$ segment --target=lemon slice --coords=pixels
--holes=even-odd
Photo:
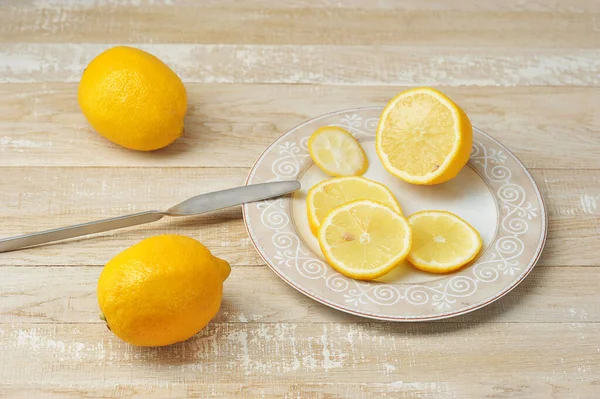
[[[455,177],[468,161],[472,145],[472,126],[466,114],[452,100],[442,93],[432,88],[415,88],[401,93],[389,102],[381,115],[376,135],[376,151],[385,168],[391,173],[401,179],[414,184],[435,184],[447,181]]]
[[[387,206],[370,200],[358,200],[340,206],[331,211],[323,221],[317,236],[320,246],[325,257],[331,266],[342,274],[355,279],[364,280],[370,280],[385,275],[406,258],[411,246],[411,228],[406,218]]]
[[[447,273],[457,270],[473,260],[479,252],[482,246],[482,240],[476,229],[455,214],[445,211],[432,210],[419,212],[411,215],[408,219],[413,231],[413,244],[408,259],[417,269],[434,273]]]
[[[342,177],[325,180],[317,184],[310,189],[306,198],[308,220],[312,231],[316,234],[321,222],[331,210],[338,206],[355,200],[364,199],[370,199],[391,207],[396,212],[402,214],[401,208],[391,191],[384,185],[366,178],[349,176],[351,177]]]
[[[361,175],[368,169],[368,160],[362,148],[356,139],[347,131],[341,128],[332,126],[325,126],[315,131],[311,136],[308,142],[308,147],[311,158],[320,169],[330,176],[356,176]]]

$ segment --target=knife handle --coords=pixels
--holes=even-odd
[[[164,217],[164,213],[157,211],[149,211],[140,213],[107,219],[86,223],[65,227],[24,235],[0,239],[0,253],[10,251],[41,244],[97,233],[128,227],[156,221]]]

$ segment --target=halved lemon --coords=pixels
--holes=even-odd
[[[392,174],[405,181],[415,184],[438,184],[454,178],[469,160],[472,144],[472,126],[465,112],[444,94],[434,88],[416,88],[402,92],[389,102],[381,115],[376,135],[376,151],[385,168]]]
[[[370,199],[391,207],[396,212],[402,214],[401,208],[391,191],[383,184],[365,178],[352,176],[350,177],[342,177],[325,180],[317,184],[310,189],[306,198],[308,220],[312,231],[316,234],[321,222],[331,210],[343,204],[353,201],[363,199]]]
[[[411,245],[411,229],[407,219],[389,207],[371,200],[358,200],[337,207],[327,215],[319,229],[317,237],[324,256],[332,267],[341,273],[352,278],[362,280],[371,280],[385,275],[405,259],[409,252]]]
[[[482,246],[482,241],[479,232],[467,222],[455,214],[445,211],[432,210],[418,212],[412,215],[408,219],[413,231],[413,244],[407,260],[418,269],[434,273],[447,273],[459,269],[473,260],[479,252]]]
[[[308,142],[308,147],[311,158],[320,169],[330,176],[356,176],[361,175],[368,169],[368,160],[362,148],[354,136],[347,131],[339,127],[329,126],[325,126],[315,131],[311,136]]]

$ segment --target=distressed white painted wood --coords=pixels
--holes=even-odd
[[[95,288],[102,267],[73,265],[49,267],[25,266],[0,266],[2,273],[3,312],[0,316],[0,324],[29,323],[53,324],[58,323],[103,323],[99,318]],[[445,323],[565,323],[600,323],[600,297],[595,293],[597,268],[572,266],[557,268],[539,267],[507,297],[479,311],[440,322]],[[305,323],[374,323],[370,320],[343,313],[320,304],[292,289],[265,266],[234,266],[225,286],[223,304],[220,312],[214,321],[218,323]],[[577,287],[578,295],[573,295],[573,287]]]
[[[242,184],[251,165],[266,146],[285,131],[307,119],[344,108],[381,105],[398,92],[413,85],[438,85],[466,110],[474,124],[505,143],[531,169],[544,197],[550,218],[547,248],[532,274],[508,296],[482,310],[447,321],[418,324],[389,324],[347,315],[310,300],[284,283],[264,265],[247,238],[239,207],[193,219],[170,220],[20,252],[0,254],[0,396],[12,398],[119,397],[282,398],[593,398],[600,387],[600,296],[597,285],[600,204],[600,3],[592,0],[453,0],[326,0],[322,1],[216,0],[6,0],[0,2],[0,237],[167,206],[190,196]],[[177,233],[195,237],[233,265],[220,313],[206,329],[187,342],[166,348],[138,349],[121,342],[98,320],[95,287],[102,265],[121,250],[152,234]],[[183,78],[190,98],[185,136],[169,148],[149,154],[126,151],[107,142],[89,128],[77,106],[77,85],[83,69],[97,53],[118,42],[145,48],[165,61]]]
[[[77,83],[20,83],[0,85],[0,166],[199,166],[208,167],[223,166],[250,167],[265,147],[287,130],[306,120],[329,112],[356,107],[382,105],[407,86],[364,86],[360,87],[276,84],[186,84],[189,98],[189,108],[184,136],[173,145],[157,153],[145,154],[124,150],[97,135],[87,124],[77,104]],[[503,142],[529,167],[544,168],[600,168],[600,134],[596,134],[600,119],[600,87],[548,87],[486,88],[442,87],[444,91],[465,109],[474,124]],[[237,149],[235,157],[230,156],[233,148]]]
[[[3,378],[24,387],[31,385],[61,390],[59,381],[71,381],[66,390],[76,387],[93,391],[95,387],[113,387],[122,383],[152,394],[152,387],[162,389],[190,384],[214,384],[214,396],[230,397],[227,384],[242,384],[250,388],[256,384],[276,392],[289,384],[297,384],[301,398],[308,394],[301,387],[306,383],[318,392],[329,384],[361,384],[367,392],[380,392],[384,388],[389,397],[396,397],[406,390],[436,397],[495,397],[494,392],[505,397],[553,397],[578,396],[593,392],[600,370],[597,361],[600,338],[595,325],[590,323],[424,323],[420,324],[352,323],[279,323],[213,323],[189,341],[167,348],[136,348],[117,340],[101,324],[34,324],[0,327],[0,361],[11,366],[3,369]],[[234,396],[253,396],[243,390]]]
[[[283,45],[229,44],[149,44],[133,43],[133,45],[155,54],[174,69],[184,81],[194,83],[276,83],[350,85],[433,85],[482,86],[535,86],[539,85],[560,86],[597,86],[600,82],[600,48],[577,48],[557,49],[497,47],[449,47],[399,46]],[[0,82],[53,82],[57,81],[78,82],[84,68],[96,55],[115,44],[43,43],[13,43],[0,46]]]
[[[155,209],[167,208],[184,199],[203,193],[233,187],[244,183],[247,168],[97,168],[88,167],[42,168],[34,167],[20,168],[3,167],[3,185],[12,189],[2,192],[0,215],[3,225],[0,236],[16,235],[99,219]],[[102,265],[119,251],[150,235],[172,233],[186,234],[199,239],[216,254],[237,265],[260,265],[262,261],[250,243],[241,218],[241,208],[237,208],[193,218],[176,218],[166,219],[150,224],[96,235],[93,239],[86,238],[0,255],[0,265]],[[599,266],[596,247],[600,218],[600,177],[595,170],[535,169],[532,173],[548,203],[547,207],[551,218],[548,244],[539,262],[544,266]]]
[[[42,2],[37,7],[8,6],[0,16],[0,42],[52,42],[67,43],[75,41],[106,43],[114,42],[254,44],[295,45],[299,44],[352,45],[418,45],[435,43],[439,46],[528,47],[568,48],[579,47],[594,48],[600,38],[600,32],[595,29],[595,22],[600,13],[589,9],[584,12],[575,5],[573,11],[564,9],[559,14],[549,6],[545,9],[522,7],[519,11],[508,5],[495,10],[482,7],[454,7],[441,1],[422,8],[414,1],[404,4],[398,1],[368,2],[325,2],[314,8],[310,2],[272,2],[265,8],[264,2],[233,2],[229,0],[229,4],[196,2],[162,5],[151,2],[143,5],[133,3],[80,5],[73,2],[59,6]],[[24,24],[10,24],[13,19],[20,19]],[[536,34],[531,34],[534,23]],[[158,22],[162,28],[155,28]]]
[[[568,2],[557,0],[532,0],[525,2],[521,0],[508,0],[501,2],[494,0],[463,0],[453,3],[437,0],[405,0],[401,2],[394,0],[378,0],[367,2],[360,0],[323,0],[316,2],[309,0],[300,0],[281,2],[275,2],[267,0],[247,0],[243,2],[236,0],[204,0],[200,2],[192,0],[80,0],[75,4],[70,0],[5,0],[5,3],[13,7],[20,7],[26,9],[33,7],[41,8],[82,9],[89,9],[96,10],[100,7],[163,7],[167,8],[173,6],[180,7],[184,6],[202,8],[221,6],[225,8],[243,10],[249,8],[256,8],[264,10],[278,9],[319,8],[331,9],[344,8],[375,10],[379,9],[394,10],[440,10],[475,11],[479,10],[498,11],[547,11],[556,13],[573,12],[600,11],[600,4],[586,0],[575,0]]]

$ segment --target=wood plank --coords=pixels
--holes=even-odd
[[[400,90],[415,85],[438,85],[466,110],[474,124],[505,143],[530,168],[547,204],[550,222],[548,244],[534,272],[508,296],[476,312],[440,322],[399,324],[372,321],[335,311],[296,292],[265,266],[247,238],[239,207],[193,219],[172,220],[0,256],[0,398],[135,397],[257,398],[266,397],[334,399],[351,398],[595,398],[600,386],[600,297],[597,293],[600,183],[600,2],[592,0],[403,0],[274,0],[0,0],[0,235],[11,235],[167,206],[192,195],[240,185],[257,156],[280,134],[308,119],[339,109],[383,104]],[[226,283],[222,310],[206,329],[186,342],[164,348],[135,348],[116,339],[98,318],[95,291],[101,266],[118,252],[149,235],[175,232],[197,238],[235,267]],[[147,49],[169,63],[185,81],[191,98],[185,137],[166,149],[146,155],[113,146],[90,129],[77,106],[76,90],[84,66],[111,43],[127,43]]]
[[[225,168],[217,169],[211,168],[155,169],[152,175],[142,170],[111,168],[28,169],[28,173],[10,168],[2,168],[4,183],[19,182],[20,189],[7,196],[1,195],[4,205],[1,212],[14,214],[3,220],[3,236],[14,235],[21,229],[45,230],[51,225],[66,225],[138,212],[137,209],[165,209],[180,201],[202,193],[243,185],[245,178],[246,170]],[[262,264],[261,260],[251,245],[244,228],[240,206],[223,211],[185,219],[169,218],[150,224],[117,231],[102,233],[91,239],[75,239],[59,245],[52,244],[42,248],[32,249],[28,255],[21,251],[2,254],[2,261],[33,265],[45,263],[48,256],[54,257],[56,264],[74,265],[81,264],[103,264],[118,252],[144,237],[160,234],[182,234],[191,236],[201,241],[218,256],[223,257],[234,264]]]
[[[0,295],[3,299],[3,308],[0,314],[0,324],[29,323],[104,323],[100,320],[96,296],[96,286],[101,267],[80,266],[76,267],[15,267],[3,266],[1,270]],[[538,323],[542,322],[581,323],[600,323],[600,298],[597,294],[597,272],[594,268],[578,267],[552,268],[537,267],[530,276],[506,297],[476,312],[447,320],[442,323]],[[281,280],[267,267],[242,267],[236,266],[225,284],[222,308],[213,322],[220,323],[280,323],[372,323],[371,320],[345,314],[314,301],[298,292]]]
[[[74,398],[89,397],[110,399],[115,398],[201,398],[211,399],[216,397],[231,398],[268,398],[272,397],[324,399],[349,399],[393,398],[434,399],[448,398],[457,399],[470,399],[474,397],[485,399],[512,399],[516,397],[535,399],[588,398],[595,393],[595,383],[581,383],[577,381],[555,384],[548,378],[535,376],[528,378],[524,375],[508,375],[502,381],[459,374],[461,380],[447,381],[440,377],[439,381],[427,382],[399,380],[387,383],[351,382],[340,383],[332,382],[290,381],[273,376],[268,382],[257,382],[247,383],[241,382],[219,383],[174,382],[162,383],[151,382],[139,384],[121,383],[111,385],[100,382],[92,387],[77,382],[65,383],[38,384],[34,382],[21,385],[0,384],[0,394],[12,398]],[[365,381],[371,376],[362,369],[359,379]]]
[[[0,380],[14,389],[29,386],[34,381],[37,386],[59,389],[64,386],[84,390],[113,387],[119,384],[139,387],[145,392],[186,384],[232,384],[234,380],[249,386],[267,384],[273,389],[280,382],[287,384],[321,386],[333,381],[338,384],[364,384],[364,389],[390,388],[389,394],[411,390],[446,397],[473,395],[474,389],[490,397],[507,397],[522,393],[524,397],[538,397],[539,392],[553,393],[555,398],[595,392],[594,386],[600,383],[600,326],[596,324],[531,323],[525,328],[520,324],[450,324],[435,323],[407,324],[376,323],[362,324],[311,324],[267,323],[231,324],[213,323],[195,337],[181,344],[162,348],[136,348],[119,341],[104,326],[96,324],[86,325],[0,325],[0,361],[11,366],[0,369]]]
[[[162,59],[187,83],[301,83],[347,85],[418,85],[473,86],[597,86],[600,82],[600,49],[571,47],[563,49],[553,48],[478,47],[474,45],[463,48],[450,47],[381,45],[377,46],[309,45],[201,44],[131,44],[148,51]],[[36,43],[9,43],[0,46],[0,82],[78,82],[85,67],[95,56],[114,44]]]
[[[273,9],[322,8],[378,9],[393,10],[427,10],[438,11],[447,10],[474,11],[543,11],[566,12],[600,12],[600,5],[592,0],[574,0],[567,2],[559,0],[530,0],[526,2],[519,0],[507,0],[500,2],[496,0],[463,0],[456,2],[451,2],[436,0],[404,0],[400,3],[396,0],[376,0],[368,2],[361,0],[321,0],[317,2],[310,0],[290,0],[283,2],[275,2],[268,0],[246,0],[242,2],[235,0],[204,0],[200,2],[193,0],[80,0],[75,4],[70,0],[4,0],[4,4],[19,8],[28,8],[32,7],[43,8],[93,8],[109,6],[115,8],[136,6],[151,7],[191,7],[202,8],[219,6],[226,7],[234,11],[259,8],[267,10]]]
[[[427,45],[461,47],[479,46],[494,47],[596,48],[600,40],[600,32],[595,23],[600,17],[598,12],[538,11],[438,10],[400,7],[388,8],[312,7],[279,8],[245,5],[236,13],[229,5],[195,6],[188,3],[176,6],[147,5],[143,7],[136,5],[122,5],[118,7],[100,4],[93,7],[81,7],[76,5],[57,7],[5,7],[0,16],[0,42],[9,43],[53,42],[58,43],[90,42],[99,43],[113,42],[130,43],[169,43],[307,45]],[[159,20],[162,29],[156,28]]]
[[[77,85],[73,83],[32,83],[28,84],[0,84],[0,166],[224,166],[249,167],[268,145],[285,131],[306,120],[336,110],[367,106],[382,106],[406,86],[362,86],[358,87],[301,85],[187,84],[189,106],[185,136],[168,148],[151,154],[128,151],[110,143],[91,130],[77,105]],[[502,141],[529,167],[564,168],[600,168],[600,135],[596,134],[600,121],[600,115],[597,111],[600,100],[600,88],[564,88],[534,87],[505,88],[489,87],[443,87],[469,114],[473,123]],[[231,158],[232,149],[237,154]]]
[[[3,185],[12,189],[0,191],[0,218],[3,223],[2,236],[15,235],[131,213],[166,208],[177,202],[198,194],[232,187],[243,184],[248,170],[244,168],[17,168],[3,167]],[[0,263],[7,265],[102,265],[119,251],[151,235],[170,233],[189,235],[200,240],[216,254],[236,265],[259,265],[263,263],[250,243],[242,221],[240,207],[195,218],[161,220],[152,224],[100,234],[92,238],[84,238],[0,255]],[[555,169],[551,170],[533,170],[534,176],[546,201],[550,219],[549,237],[540,264],[547,266],[600,266],[595,246],[600,236],[600,170],[586,171]]]

